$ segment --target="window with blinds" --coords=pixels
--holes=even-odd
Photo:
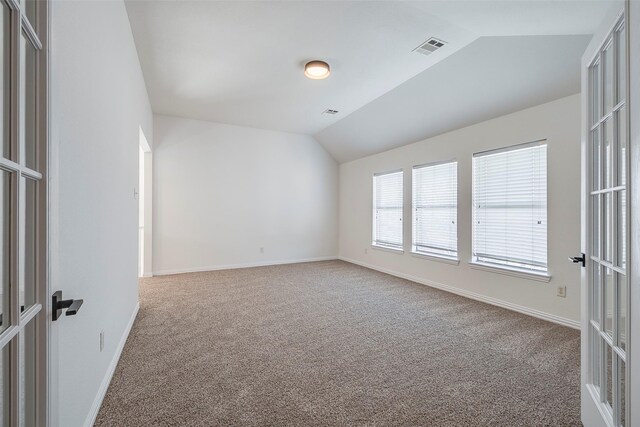
[[[413,194],[412,198],[413,216],[413,238],[412,249],[414,253],[457,259],[457,162],[442,163],[413,167]]]
[[[475,262],[542,273],[547,272],[547,148],[545,140],[507,148],[474,154],[473,161],[473,254]]]
[[[403,250],[403,228],[402,224],[403,210],[403,170],[386,173],[375,174],[373,178],[373,245],[393,249]]]

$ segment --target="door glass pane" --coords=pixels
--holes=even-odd
[[[618,65],[617,72],[618,72],[617,81],[618,87],[617,94],[617,102],[624,100],[626,96],[626,44],[625,31],[624,27],[617,32],[616,33]]]
[[[618,217],[616,223],[618,247],[618,253],[616,265],[626,270],[627,246],[627,235],[626,231],[627,227],[626,221],[627,213],[627,201],[626,190],[621,190],[616,192],[617,214]]]
[[[592,163],[592,189],[597,190],[601,189],[601,165],[600,132],[600,128],[596,128],[595,130],[591,132],[592,150],[591,149]]]
[[[613,408],[612,400],[613,380],[613,369],[612,348],[603,339],[602,344],[605,349],[605,358],[604,362],[606,381],[606,394],[604,397],[606,402]]]
[[[9,426],[9,404],[10,380],[9,351],[10,345],[6,345],[4,348],[0,349],[0,425],[5,426]]]
[[[627,276],[621,273],[617,273],[618,299],[618,339],[618,346],[626,351],[627,331],[627,311],[628,289]]]
[[[10,153],[9,122],[8,114],[9,110],[8,106],[10,101],[10,75],[9,71],[10,49],[10,39],[9,35],[10,23],[10,13],[5,2],[0,2],[0,33],[3,39],[0,43],[0,137],[3,140],[0,144],[0,156],[7,158],[11,158]]]
[[[620,396],[620,421],[621,426],[626,426],[626,369],[626,364],[622,359],[618,358],[618,367],[619,389],[618,396]]]
[[[28,427],[35,426],[36,400],[35,398],[36,374],[36,323],[33,319],[25,328],[21,342],[20,371],[20,381],[21,385],[20,390],[20,411],[21,415],[20,420],[20,426]]]
[[[10,280],[10,251],[11,235],[10,231],[11,219],[11,210],[10,206],[11,200],[10,172],[0,170],[0,268],[0,278],[1,282],[0,287],[0,332],[8,327],[10,323],[9,318],[10,313],[9,308],[10,304],[9,300]]]
[[[603,92],[604,100],[604,108],[603,115],[607,114],[608,112],[612,110],[614,97],[613,86],[614,79],[613,72],[613,48],[612,44],[610,44],[602,54],[603,60],[603,74],[604,94]]]
[[[601,324],[601,315],[600,317],[601,309],[601,276],[601,266],[596,262],[592,261],[592,303],[592,319],[599,324]]]
[[[24,287],[21,291],[21,305],[26,309],[35,303],[36,277],[37,268],[36,245],[37,218],[36,214],[37,200],[37,182],[30,179],[25,179],[26,206],[25,207],[25,244],[24,248],[25,252],[24,261],[23,281]]]
[[[627,137],[626,116],[626,112],[625,108],[621,108],[616,114],[618,134],[618,170],[617,185],[621,186],[626,185],[626,173],[627,161],[626,157],[627,147]]]
[[[592,106],[591,104],[592,125],[598,122],[601,116],[600,107],[600,67],[598,62],[592,66],[591,71],[591,94]]]
[[[32,169],[36,169],[36,116],[35,112],[36,98],[36,59],[37,51],[28,39],[22,33],[21,40],[22,45],[20,66],[21,70],[20,98],[21,108],[20,106],[21,115],[20,119],[21,125],[20,141],[23,148],[25,157],[21,163]]]
[[[594,327],[590,328],[591,332],[591,338],[590,340],[592,348],[591,354],[592,358],[592,381],[593,385],[597,388],[599,393],[603,393],[600,389],[601,379],[601,366],[602,362],[601,339],[599,333]]]
[[[603,329],[608,335],[613,336],[613,331],[614,289],[614,280],[613,271],[608,268],[604,268],[604,314],[605,318],[603,324]]]
[[[613,200],[612,193],[605,193],[604,196],[604,222],[602,225],[604,250],[603,259],[608,262],[612,262],[613,244],[613,220],[612,216],[613,204]]]
[[[601,222],[601,202],[603,195],[598,194],[591,196],[592,202],[592,230],[591,234],[592,242],[592,255],[596,257],[600,258],[601,254],[601,244],[600,240]]]
[[[604,147],[603,172],[604,188],[612,188],[612,174],[613,158],[612,154],[613,134],[613,119],[609,119],[603,123],[603,143]]]

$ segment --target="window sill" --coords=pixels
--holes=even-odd
[[[394,253],[399,254],[404,254],[404,250],[390,247],[387,247],[379,245],[371,244],[371,248],[377,250]]]
[[[453,265],[459,265],[460,260],[456,258],[452,258],[430,254],[423,253],[412,251],[411,256],[418,258],[423,258],[428,260],[437,262],[441,262]]]
[[[548,283],[551,279],[551,276],[545,273],[538,273],[526,271],[505,267],[501,267],[473,261],[469,262],[470,267],[474,269],[492,272],[527,279]]]

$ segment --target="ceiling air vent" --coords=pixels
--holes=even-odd
[[[412,51],[420,53],[424,55],[428,55],[439,49],[444,46],[446,42],[440,40],[432,37]]]
[[[326,110],[321,114],[323,114],[334,115],[338,113],[340,111],[332,109],[328,109]]]

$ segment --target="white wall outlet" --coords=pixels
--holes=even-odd
[[[134,187],[133,192],[134,200],[138,200],[139,196],[139,193],[136,187]]]
[[[566,297],[566,286],[558,286],[557,289],[557,296],[560,297]]]
[[[365,254],[368,254],[368,248],[365,248],[364,251]]]
[[[260,248],[260,253],[264,253],[264,247],[260,247],[259,250]]]
[[[101,330],[100,333],[100,339],[99,344],[100,352],[102,352],[104,348],[104,330]]]

